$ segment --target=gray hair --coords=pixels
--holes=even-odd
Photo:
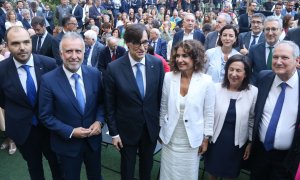
[[[225,18],[226,24],[231,24],[232,22],[232,18],[229,14],[225,13],[221,13],[220,12],[219,17],[222,16]]]
[[[194,17],[192,18],[196,19],[194,14],[190,13],[185,13],[184,18],[183,17],[184,21],[186,17],[189,16]]]
[[[95,31],[91,30],[87,30],[84,34],[85,37],[93,39],[95,41],[97,41],[97,35]]]
[[[109,36],[111,37],[107,37],[106,39],[106,43],[107,45],[110,41],[114,41],[118,43],[119,39],[113,36]]]
[[[93,25],[92,27],[91,25],[91,30],[93,30],[99,33],[99,27],[95,25]]]
[[[63,49],[62,48],[62,42],[66,39],[70,39],[72,40],[79,39],[83,45],[83,52],[85,52],[85,44],[83,39],[81,35],[76,32],[68,32],[64,34],[59,45],[59,49],[61,53]]]
[[[264,27],[265,26],[267,22],[271,22],[274,21],[278,22],[279,28],[282,29],[283,24],[282,19],[275,16],[269,16],[265,19],[264,23]]]
[[[29,9],[22,9],[22,13],[21,11],[22,15],[22,16],[27,13],[30,13]]]
[[[292,48],[293,52],[293,57],[295,58],[299,57],[299,53],[300,54],[298,45],[296,44],[292,41],[282,40],[284,41],[281,41],[275,45],[275,48],[280,45],[282,44],[286,44],[290,46]]]
[[[159,30],[160,29],[154,28],[153,28],[149,31],[154,31],[158,36],[159,37],[160,37],[160,33],[161,34]]]
[[[264,23],[264,22],[266,18],[262,13],[255,13],[252,15],[252,19],[254,17],[261,18],[262,22]]]

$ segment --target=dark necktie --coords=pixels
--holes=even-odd
[[[21,67],[26,71],[27,77],[26,82],[26,86],[27,96],[32,106],[36,105],[35,104],[36,92],[36,88],[32,77],[30,71],[30,66],[28,65],[22,65]],[[38,123],[38,122],[35,116],[32,119],[32,124],[36,126]]]
[[[153,43],[153,48],[155,53],[156,44],[155,40]]]
[[[256,38],[259,36],[253,35],[252,34],[253,39],[249,48],[249,49],[254,45],[256,44]]]
[[[115,59],[116,61],[116,54],[114,50],[111,58],[113,62]]]
[[[267,67],[268,69],[272,69],[272,63],[273,49],[275,47],[269,46],[268,49],[269,47],[269,52],[267,62]]]
[[[135,65],[137,69],[136,72],[136,81],[140,92],[142,99],[144,96],[144,86],[142,73],[140,68],[142,64],[140,63],[136,63],[136,65]]]
[[[85,101],[84,97],[83,92],[80,86],[79,81],[80,76],[76,73],[75,72],[72,76],[72,77],[75,81],[75,88],[76,94],[76,98],[80,107],[82,113],[84,113],[85,105]]]
[[[87,65],[88,58],[90,53],[91,47],[90,46],[86,46],[86,49],[84,55],[84,63],[82,64]]]
[[[276,131],[282,108],[284,102],[285,96],[285,91],[287,86],[288,85],[284,82],[280,84],[281,87],[281,91],[276,102],[275,107],[272,114],[268,128],[266,134],[264,142],[264,146],[267,151],[271,151],[269,150],[273,149],[275,136]]]
[[[42,37],[43,36],[38,36],[37,50],[37,54],[40,54],[41,45]]]

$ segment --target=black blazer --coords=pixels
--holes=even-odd
[[[52,45],[53,47],[52,43],[54,38],[53,37],[51,34],[47,33],[47,34],[43,43],[41,47],[40,52],[39,54],[42,55],[47,56],[53,58],[54,58],[53,52],[52,49]],[[32,37],[32,53],[38,54],[37,51],[38,37],[39,36],[35,35],[33,36]]]
[[[247,32],[250,31],[248,16],[248,14],[246,13],[244,14],[242,14],[239,18],[238,22],[239,26],[239,33]]]
[[[299,28],[292,29],[288,31],[284,39],[284,40],[288,40],[292,41],[298,45],[300,48],[300,28],[298,27]]]
[[[164,72],[162,61],[151,55],[146,54],[146,65],[145,69],[146,73],[146,91],[145,96],[142,100],[136,81],[129,58],[128,53],[117,60],[108,64],[107,70],[104,76],[105,90],[106,94],[105,98],[106,118],[110,135],[113,136],[119,134],[122,140],[123,144],[133,145],[137,144],[144,130],[144,126],[147,127],[151,141],[155,143],[157,140],[160,128],[159,123],[159,114]]]
[[[183,39],[184,34],[184,30],[179,30],[181,31],[176,32],[174,35],[172,46],[172,48],[178,43],[182,41]],[[199,30],[194,30],[193,39],[196,40],[200,41],[202,44],[203,46],[205,42],[205,37],[203,33]]]
[[[248,56],[250,61],[249,63],[251,68],[252,68],[251,83],[254,84],[255,84],[257,77],[260,71],[265,70],[267,70],[266,57],[266,53],[265,55],[266,49],[265,42],[264,42],[257,44],[250,48]]]
[[[34,106],[32,106],[21,84],[15,64],[11,55],[10,57],[0,62],[0,106],[5,109],[6,131],[7,136],[11,138],[18,145],[22,145],[27,139],[32,126],[31,122],[34,115],[38,118],[38,105],[37,101],[38,97],[36,97],[36,102]],[[38,87],[39,87],[41,78],[42,75],[56,68],[56,64],[54,59],[45,56],[37,55],[33,54],[34,65]]]
[[[82,28],[83,24],[82,20],[83,16],[83,9],[79,4],[76,6],[76,10],[75,8],[74,14],[73,14],[76,19],[78,24],[78,28]]]
[[[99,61],[98,65],[98,69],[102,72],[106,72],[105,71],[107,68],[108,63],[110,63],[112,61],[109,47],[108,46],[104,48],[100,53],[98,61]],[[125,48],[121,47],[122,46],[117,46],[116,53],[116,57],[117,59],[123,56],[125,53],[126,52]]]

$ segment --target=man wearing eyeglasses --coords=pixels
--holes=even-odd
[[[248,56],[250,60],[250,65],[253,71],[253,73],[251,79],[251,84],[255,84],[257,77],[259,72],[263,70],[271,69],[272,59],[272,58],[274,47],[278,42],[280,36],[282,32],[282,20],[274,16],[269,16],[265,19],[264,24],[264,31],[265,39],[266,41],[253,46],[250,49]]]
[[[124,39],[128,48],[128,53],[117,60],[108,64],[104,78],[105,87],[106,115],[106,119],[108,124],[109,132],[112,137],[112,143],[121,154],[121,180],[130,180],[134,179],[134,173],[137,150],[139,153],[139,179],[146,180],[150,180],[151,171],[153,163],[153,155],[156,145],[160,128],[159,125],[159,117],[160,103],[164,73],[162,62],[153,56],[147,54],[148,42],[148,36],[146,31],[146,27],[142,24],[132,24],[126,28]]]
[[[250,1],[249,4],[248,8],[248,12],[244,14],[242,14],[239,18],[238,24],[239,26],[239,31],[240,33],[245,32],[246,32],[250,31],[251,23],[250,24],[252,16],[253,15],[255,10],[256,10],[257,4],[257,2],[255,1]]]

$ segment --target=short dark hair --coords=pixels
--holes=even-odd
[[[150,55],[154,55],[154,48],[150,45],[148,45],[147,53],[152,54]]]
[[[182,48],[185,53],[189,55],[189,56],[192,60],[194,65],[194,71],[197,72],[202,71],[204,67],[205,62],[205,58],[204,57],[205,51],[203,46],[199,41],[195,40],[184,40],[186,41],[182,41],[175,46],[171,53],[170,62],[170,66],[173,71],[178,72],[179,70],[179,69],[176,62],[177,50],[180,48]]]
[[[132,24],[128,26],[127,25],[126,30],[124,34],[124,39],[126,43],[130,43],[131,42],[136,43],[140,43],[141,38],[142,40],[143,33],[144,31],[147,32],[146,29],[145,25],[141,24]]]
[[[41,16],[36,16],[32,18],[31,25],[33,27],[39,25],[43,27],[45,26],[45,19]]]
[[[74,17],[73,15],[68,15],[62,18],[62,25],[63,27],[67,25],[70,21],[70,19]]]
[[[121,38],[121,34],[119,29],[118,28],[114,28],[111,33],[112,35],[116,30],[118,33],[118,38]]]
[[[250,59],[246,56],[238,54],[231,56],[227,61],[225,67],[224,66],[225,72],[224,78],[221,86],[228,89],[230,87],[230,83],[228,77],[228,73],[229,67],[232,63],[236,62],[240,62],[244,64],[245,76],[245,77],[241,85],[238,89],[240,91],[247,89],[249,89],[249,87],[251,72],[250,65],[248,64],[249,60]]]
[[[217,42],[218,47],[219,46],[223,46],[223,44],[221,40],[221,36],[222,36],[224,30],[228,29],[232,29],[234,32],[236,39],[235,43],[231,46],[234,47],[237,45],[238,45],[238,33],[235,27],[229,24],[227,25],[225,25],[220,31],[219,38]]]

